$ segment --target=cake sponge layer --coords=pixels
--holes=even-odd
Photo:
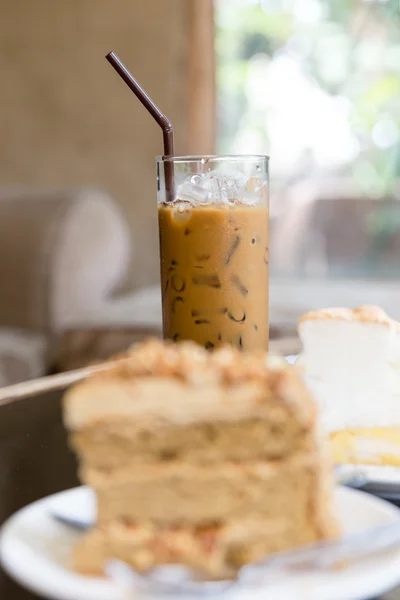
[[[226,462],[214,465],[194,465],[176,462],[159,465],[149,465],[104,472],[91,469],[81,471],[82,479],[95,490],[98,508],[98,523],[105,523],[118,519],[133,521],[151,521],[161,524],[199,525],[243,518],[250,515],[268,519],[287,514],[292,514],[305,519],[314,496],[318,498],[319,490],[318,483],[323,478],[318,451],[313,454],[306,453],[283,460],[266,462],[239,463],[235,464]]]
[[[336,463],[353,463],[375,465],[381,465],[400,466],[400,427],[393,427],[381,428],[377,427],[375,428],[356,428],[332,433],[330,437],[333,457]]]
[[[115,419],[111,422],[89,426],[71,435],[71,444],[80,455],[86,467],[112,469],[130,465],[164,463],[177,460],[200,464],[228,461],[267,460],[280,458],[294,452],[310,449],[314,442],[313,431],[307,429],[294,420],[285,421],[285,409],[279,409],[271,420],[256,417],[234,422],[224,421],[194,423],[187,426],[173,425],[160,426],[154,429],[145,428],[138,430],[137,425],[126,419]]]

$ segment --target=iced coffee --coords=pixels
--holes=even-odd
[[[228,173],[212,164],[206,173],[191,175],[176,187],[174,202],[160,201],[158,207],[160,241],[163,320],[164,337],[177,341],[190,339],[210,349],[228,343],[242,349],[268,349],[268,285],[269,263],[269,231],[267,165],[265,157],[258,157],[259,169],[252,169],[246,174],[240,172],[238,164]]]

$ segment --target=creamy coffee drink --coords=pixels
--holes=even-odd
[[[268,207],[266,203],[249,206],[238,204],[227,206],[192,206],[184,201],[169,205],[165,204],[159,205],[159,215],[163,309],[164,337],[175,340],[190,339],[210,348],[229,343],[244,349],[268,349],[268,274],[269,270]]]
[[[175,201],[167,202],[159,196],[158,210],[159,224],[164,338],[175,340],[192,340],[210,349],[227,343],[246,350],[268,349],[269,216],[267,170],[251,163],[251,171],[245,171],[246,164],[241,166],[248,176],[238,170],[236,165],[229,171],[225,161],[222,166],[210,169],[205,173],[184,177],[175,188]],[[176,176],[182,163],[174,164]],[[203,163],[195,167],[201,169]]]

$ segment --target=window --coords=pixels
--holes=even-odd
[[[268,153],[271,157],[271,257],[272,280],[277,289],[285,284],[280,299],[287,294],[293,298],[286,303],[295,302],[303,294],[303,306],[296,311],[315,305],[379,302],[400,318],[397,295],[396,307],[392,308],[400,277],[400,194],[398,181],[400,173],[400,6],[398,0],[217,0],[215,5],[218,115],[218,153]]]

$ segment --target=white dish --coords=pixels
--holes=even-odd
[[[3,567],[11,577],[28,589],[47,598],[58,600],[159,600],[162,596],[126,589],[121,585],[106,579],[83,577],[68,569],[68,561],[73,546],[80,534],[54,520],[51,515],[55,513],[91,522],[95,517],[94,499],[90,489],[80,487],[53,495],[29,505],[10,518],[2,528],[0,540],[0,556]],[[240,600],[249,598],[267,600],[359,600],[381,594],[400,583],[400,548],[379,558],[372,558],[334,573],[325,572],[286,577],[259,590],[247,590],[238,588],[218,595],[221,600]],[[345,534],[400,520],[400,510],[386,502],[364,493],[339,487],[336,492],[336,510]]]

